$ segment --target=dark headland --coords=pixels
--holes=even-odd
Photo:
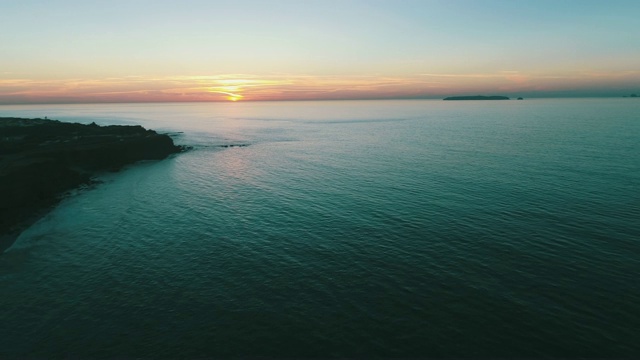
[[[442,100],[508,100],[511,98],[504,96],[485,96],[477,95],[475,96],[459,96],[447,97]]]
[[[75,123],[66,123],[53,120],[40,119],[0,118],[0,254],[4,251],[27,225],[46,210],[59,201],[63,194],[84,184],[89,184],[92,178],[105,171],[116,171],[124,166],[140,160],[165,159],[168,155],[182,151],[183,147],[175,145],[169,136],[138,126],[99,126],[94,123],[87,125]]]

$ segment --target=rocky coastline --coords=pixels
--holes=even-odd
[[[139,126],[99,126],[94,123],[88,125],[44,119],[0,118],[0,254],[10,246],[18,235],[39,215],[58,202],[66,192],[91,182],[96,175],[108,171],[117,171],[124,166],[142,160],[161,160],[172,154],[183,151],[184,147],[175,145],[171,137]]]

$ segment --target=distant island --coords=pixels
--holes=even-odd
[[[459,96],[447,97],[442,100],[509,100],[509,97],[503,96],[485,96],[477,95],[475,96]]]
[[[168,135],[145,129],[140,126],[99,126],[94,123],[88,125],[43,119],[0,118],[0,233],[0,254],[6,249],[26,226],[45,210],[57,203],[65,192],[91,182],[93,177],[104,171],[116,171],[128,164],[141,160],[163,159],[169,155],[184,150],[182,146],[176,146]]]

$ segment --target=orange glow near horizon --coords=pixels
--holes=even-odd
[[[640,81],[640,71],[602,72],[577,72],[559,75],[555,73],[539,74],[514,71],[502,71],[497,73],[473,74],[424,73],[413,76],[359,76],[259,75],[234,74],[211,76],[181,76],[154,78],[134,77],[95,79],[40,80],[20,79],[0,79],[0,104],[27,103],[147,102],[242,101],[363,99],[412,98],[438,97],[461,94],[488,94],[507,95],[586,90],[614,91],[619,89],[632,88]]]
[[[210,93],[214,93],[223,94],[227,95],[225,99],[229,101],[235,102],[241,100],[244,96],[239,93],[243,91],[242,86],[234,85],[224,86],[217,86],[213,87],[208,90]],[[230,79],[225,82],[220,81],[221,84],[228,83],[232,83]]]

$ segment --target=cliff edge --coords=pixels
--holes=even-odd
[[[169,155],[183,150],[182,146],[176,146],[168,135],[159,134],[152,130],[147,130],[140,126],[99,126],[94,123],[88,125],[40,119],[0,118],[0,253],[10,246],[7,239],[16,236],[34,216],[56,203],[64,192],[90,182],[92,177],[103,171],[116,171],[128,164],[141,160],[163,159]]]

